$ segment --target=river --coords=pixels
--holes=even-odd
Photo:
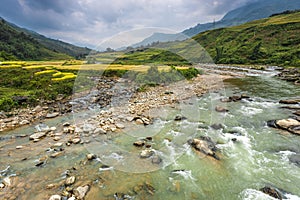
[[[10,177],[12,182],[18,182],[13,190],[14,194],[9,193],[10,187],[0,188],[0,199],[47,199],[53,194],[60,194],[64,188],[59,186],[53,189],[46,189],[46,185],[53,184],[61,185],[68,174],[76,175],[76,185],[90,184],[91,188],[85,199],[188,199],[208,199],[243,200],[274,199],[258,190],[265,186],[272,186],[284,191],[285,199],[300,199],[300,167],[289,161],[289,156],[300,152],[300,136],[268,127],[266,123],[268,120],[289,118],[294,111],[280,108],[284,105],[278,103],[280,99],[300,97],[300,87],[265,74],[259,75],[228,79],[224,83],[224,88],[219,91],[213,91],[201,97],[195,97],[181,103],[180,109],[166,107],[157,111],[157,116],[152,125],[143,127],[128,126],[123,130],[124,134],[116,134],[109,138],[110,143],[104,142],[108,140],[94,138],[90,143],[76,146],[76,148],[66,148],[64,155],[54,159],[46,158],[48,163],[37,168],[38,159],[48,153],[50,140],[46,138],[43,143],[39,142],[28,144],[28,137],[22,137],[22,134],[32,133],[34,126],[23,127],[7,132],[1,133],[0,148],[0,184],[5,178]],[[197,153],[187,144],[186,140],[201,136],[209,136],[217,143],[219,160]],[[152,164],[148,159],[141,159],[137,156],[140,150],[131,144],[138,139],[152,136],[148,142],[163,161],[158,164]],[[219,99],[238,94],[244,94],[251,97],[240,101],[223,103]],[[48,126],[54,126],[72,120],[74,115],[67,116],[45,121]],[[214,110],[215,105],[220,105],[227,108],[230,112],[220,113]],[[87,161],[85,157],[88,152],[95,153],[99,157],[92,161]],[[174,117],[179,114],[188,118],[181,121],[173,121]],[[216,124],[222,124],[223,128],[216,130],[209,126]],[[23,149],[15,149],[18,145],[23,145]]]

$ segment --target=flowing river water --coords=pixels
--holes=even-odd
[[[280,99],[300,97],[300,87],[265,74],[229,79],[224,82],[224,90],[209,93],[201,97],[195,97],[183,102],[180,110],[167,107],[156,112],[157,117],[153,124],[142,128],[127,126],[123,133],[109,139],[114,143],[109,146],[101,140],[92,140],[88,145],[78,145],[73,148],[66,148],[64,155],[48,161],[44,166],[36,167],[39,158],[50,152],[49,145],[51,139],[46,138],[41,142],[28,144],[28,137],[21,137],[34,131],[33,126],[19,128],[12,131],[1,133],[0,148],[0,183],[7,177],[15,177],[14,181],[19,183],[15,188],[15,199],[48,199],[53,194],[59,193],[64,188],[46,189],[47,185],[62,182],[69,172],[77,177],[76,185],[89,184],[91,188],[85,199],[188,199],[223,199],[227,200],[242,199],[244,200],[274,199],[258,190],[267,185],[273,186],[282,190],[286,199],[300,199],[300,168],[289,161],[289,156],[300,152],[300,136],[267,127],[266,122],[270,120],[287,118],[292,115],[292,110],[285,109],[278,103]],[[138,151],[132,144],[139,138],[152,136],[151,142],[157,154],[162,158],[162,163],[154,166],[136,156]],[[201,136],[209,136],[217,143],[219,160],[197,153],[187,144],[186,140]],[[245,94],[251,98],[235,102],[220,103],[219,99],[230,95]],[[70,115],[45,121],[48,126],[55,126],[74,119],[74,115]],[[214,109],[215,104],[222,105],[230,111],[226,113],[217,113]],[[100,157],[92,161],[86,161],[85,157],[88,152],[96,153]],[[173,120],[177,114],[183,115],[188,119],[177,122]],[[8,198],[5,193],[8,188],[0,189],[0,198]],[[216,130],[209,126],[216,123],[222,124],[223,128]],[[22,145],[23,149],[16,149],[17,145]],[[132,153],[126,157],[127,152]]]

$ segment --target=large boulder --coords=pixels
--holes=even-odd
[[[276,125],[280,128],[288,130],[290,127],[295,126],[300,126],[300,122],[297,120],[293,119],[289,118],[291,119],[286,119],[276,120]]]
[[[212,140],[210,137],[204,136],[202,136],[198,139],[196,138],[188,140],[188,144],[189,144],[197,151],[204,153],[206,155],[208,155],[218,160],[219,160],[219,158],[216,154],[217,149],[216,145]]]

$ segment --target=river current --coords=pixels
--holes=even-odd
[[[19,177],[19,181],[30,184],[17,199],[43,199],[52,195],[45,189],[48,184],[62,181],[66,176],[66,170],[70,171],[73,167],[77,169],[71,172],[77,176],[80,183],[88,183],[92,186],[85,199],[179,199],[210,199],[241,200],[274,199],[258,190],[265,186],[270,186],[280,189],[283,193],[285,199],[300,199],[300,167],[289,161],[289,156],[300,153],[300,136],[268,127],[266,121],[276,119],[285,119],[292,115],[293,110],[284,109],[278,100],[300,96],[300,87],[278,79],[272,76],[263,74],[259,75],[228,79],[224,83],[224,88],[219,91],[213,91],[201,97],[196,97],[182,102],[179,110],[167,107],[157,112],[157,116],[153,124],[142,128],[127,126],[123,133],[111,138],[112,144],[104,147],[101,141],[95,140],[87,145],[81,145],[68,151],[65,155],[57,158],[42,167],[36,167],[37,160],[49,147],[44,143],[35,143],[30,146],[32,152],[28,151],[12,153],[18,145],[26,145],[28,138],[21,138],[22,134],[27,134],[33,131],[34,127],[23,127],[12,131],[1,133],[0,148],[0,183],[7,177]],[[161,164],[148,166],[147,162],[138,158],[135,153],[139,151],[131,144],[141,138],[152,136],[152,145],[162,160]],[[200,136],[210,136],[217,144],[220,160],[196,153],[186,142],[189,138],[196,138]],[[222,103],[219,99],[242,94],[251,97],[237,102]],[[45,121],[48,126],[54,126],[73,119],[71,115],[63,117]],[[87,164],[82,161],[89,152],[97,154],[99,158]],[[222,113],[214,111],[215,105],[220,105],[227,108],[230,112]],[[187,118],[181,121],[173,121],[174,117],[179,114]],[[212,124],[222,124],[222,128],[217,130],[211,127]]]

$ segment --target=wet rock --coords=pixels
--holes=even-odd
[[[75,176],[71,176],[67,178],[65,182],[65,185],[69,186],[70,185],[74,184],[76,179],[76,177]]]
[[[46,116],[46,118],[54,118],[58,116],[59,116],[59,112],[56,112],[52,113],[48,113]]]
[[[140,154],[140,158],[148,158],[152,156],[153,154],[154,156],[154,151],[149,149],[147,149],[143,150]]]
[[[35,133],[29,136],[30,141],[31,140],[35,140],[40,139],[46,136],[46,132],[37,132],[39,133]]]
[[[139,147],[141,147],[145,145],[145,142],[141,140],[134,142],[133,145]]]
[[[210,127],[213,129],[217,130],[222,129],[225,127],[221,124],[212,124]]]
[[[56,143],[51,146],[55,148],[56,147],[60,147],[64,144],[60,142]]]
[[[81,200],[84,199],[85,196],[89,190],[90,186],[89,188],[89,185],[85,185],[87,186],[80,186],[75,189],[73,190],[75,191],[73,191],[76,198]]]
[[[300,167],[300,154],[293,154],[295,155],[291,155],[289,158],[289,161],[295,164],[299,167]]]
[[[243,98],[240,96],[236,96],[238,95],[229,97],[230,100],[235,102],[238,101],[239,101]]]
[[[292,126],[288,128],[288,131],[294,134],[300,135],[300,125],[296,126]]]
[[[280,100],[279,103],[284,104],[296,104],[300,103],[300,99],[286,99],[284,100]]]
[[[276,120],[271,120],[267,121],[267,126],[274,128],[278,128],[277,123],[276,125]]]
[[[275,188],[267,186],[264,187],[259,190],[261,191],[266,194],[267,194],[272,197],[278,199],[282,199],[282,194]]]
[[[91,160],[96,159],[96,155],[94,154],[87,154],[86,156],[88,160]]]
[[[53,195],[48,199],[51,200],[61,200],[62,199],[60,195]]]
[[[5,188],[5,184],[4,183],[0,183],[0,189],[1,189]]]
[[[180,115],[176,115],[174,119],[174,121],[180,121],[188,119],[184,116]]]
[[[194,149],[212,157],[218,160],[219,160],[219,158],[216,154],[217,149],[216,145],[212,140],[210,137],[205,136],[201,136],[200,139],[192,139],[188,140],[188,144],[190,144]]]
[[[20,145],[21,146],[16,146],[16,149],[22,149],[24,147]]]
[[[82,128],[83,132],[88,133],[92,132],[96,129],[94,125],[90,124],[84,124],[84,126]]]
[[[294,126],[300,126],[300,122],[294,119],[284,119],[280,120],[276,120],[276,125],[281,128],[284,129],[286,129],[286,131],[289,127]]]
[[[153,164],[159,164],[163,161],[162,160],[158,155],[154,155],[151,161]]]
[[[228,112],[229,110],[225,108],[220,106],[216,106],[215,109],[215,111],[220,112]]]

